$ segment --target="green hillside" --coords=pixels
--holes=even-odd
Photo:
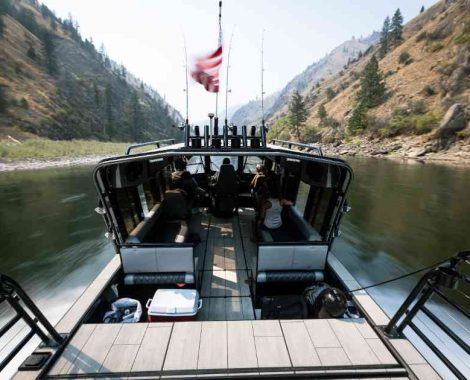
[[[78,24],[74,19],[60,20],[50,9],[34,0],[0,0],[0,139],[10,136],[21,139],[39,136],[55,140],[88,139],[107,141],[141,141],[172,137],[178,137],[178,131],[171,125],[180,122],[181,116],[154,90],[128,72],[124,66],[116,64],[107,55],[104,49],[97,49],[92,41],[81,37]]]

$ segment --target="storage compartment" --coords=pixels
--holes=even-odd
[[[155,293],[152,299],[148,299],[146,306],[148,310],[148,322],[175,321],[188,321],[195,320],[199,309],[202,307],[202,299],[199,299],[199,294],[197,290],[191,289],[158,289]]]

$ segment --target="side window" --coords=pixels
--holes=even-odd
[[[139,199],[139,195],[136,188],[125,188],[121,189],[116,189],[116,199],[123,222],[126,229],[127,233],[129,233],[140,223],[142,211],[141,204]]]
[[[309,185],[301,181],[298,190],[296,199],[296,203],[295,205],[302,215],[304,215],[309,193],[310,187]]]

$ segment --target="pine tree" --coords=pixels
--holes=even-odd
[[[137,142],[141,141],[143,137],[143,132],[145,128],[144,125],[144,119],[142,109],[138,95],[136,91],[134,91],[131,96],[131,135],[134,141]]]
[[[423,5],[420,10],[420,13],[422,13],[426,10],[425,9],[424,5]]]
[[[353,110],[350,118],[348,122],[349,131],[354,134],[363,130],[367,128],[367,113],[368,109],[365,103],[360,101]]]
[[[104,125],[103,136],[107,139],[111,137],[113,133],[113,122],[112,101],[112,91],[111,86],[109,83],[106,85],[105,92],[105,105],[106,119]]]
[[[57,66],[57,61],[55,51],[55,44],[53,40],[53,36],[51,32],[45,31],[43,35],[43,50],[45,58],[45,64],[48,72],[52,75],[56,73],[58,69]]]
[[[36,60],[37,56],[35,49],[32,45],[28,48],[27,55],[28,57],[33,60]]]
[[[291,128],[294,133],[296,138],[300,140],[300,129],[304,124],[307,119],[308,113],[302,96],[297,90],[293,94],[289,103],[289,119]]]
[[[5,92],[3,86],[0,85],[0,113],[5,113],[5,112],[7,108],[7,102]]]
[[[318,110],[318,117],[319,117],[321,121],[323,121],[328,117],[327,112],[324,104],[321,104]]]
[[[326,90],[327,100],[329,101],[333,99],[336,96],[336,92],[330,87],[329,86]]]
[[[399,45],[403,40],[402,32],[403,28],[403,17],[399,8],[398,8],[394,14],[392,18],[390,30],[390,42],[391,46],[395,47]]]
[[[382,59],[388,52],[390,47],[390,18],[387,16],[384,21],[382,31],[381,30],[380,45],[379,55]]]
[[[382,74],[379,69],[378,62],[374,54],[361,74],[360,83],[361,87],[358,93],[358,101],[362,102],[366,107],[374,107],[380,104],[383,100],[385,93],[385,85]]]
[[[5,28],[5,23],[4,23],[2,15],[0,13],[0,38],[3,37],[4,32]]]

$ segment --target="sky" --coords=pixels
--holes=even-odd
[[[260,97],[261,91],[261,38],[264,30],[264,92],[269,94],[281,89],[296,75],[300,73],[309,65],[321,58],[335,47],[353,36],[357,37],[369,35],[373,30],[380,30],[385,17],[400,8],[406,21],[418,14],[421,6],[427,7],[436,2],[427,0],[255,0],[223,0],[222,23],[224,47],[224,62],[221,71],[221,87],[219,95],[219,117],[224,118],[227,63],[227,55],[232,34],[233,38],[230,57],[228,109]],[[125,65],[129,71],[156,89],[173,106],[186,116],[184,39],[186,43],[188,60],[216,49],[218,39],[218,0],[42,0],[60,18],[67,18],[70,13],[79,24],[83,38],[92,38],[97,48],[103,43],[110,58]],[[189,91],[189,117],[192,122],[205,120],[208,113],[215,111],[215,95],[207,92],[190,78]]]

